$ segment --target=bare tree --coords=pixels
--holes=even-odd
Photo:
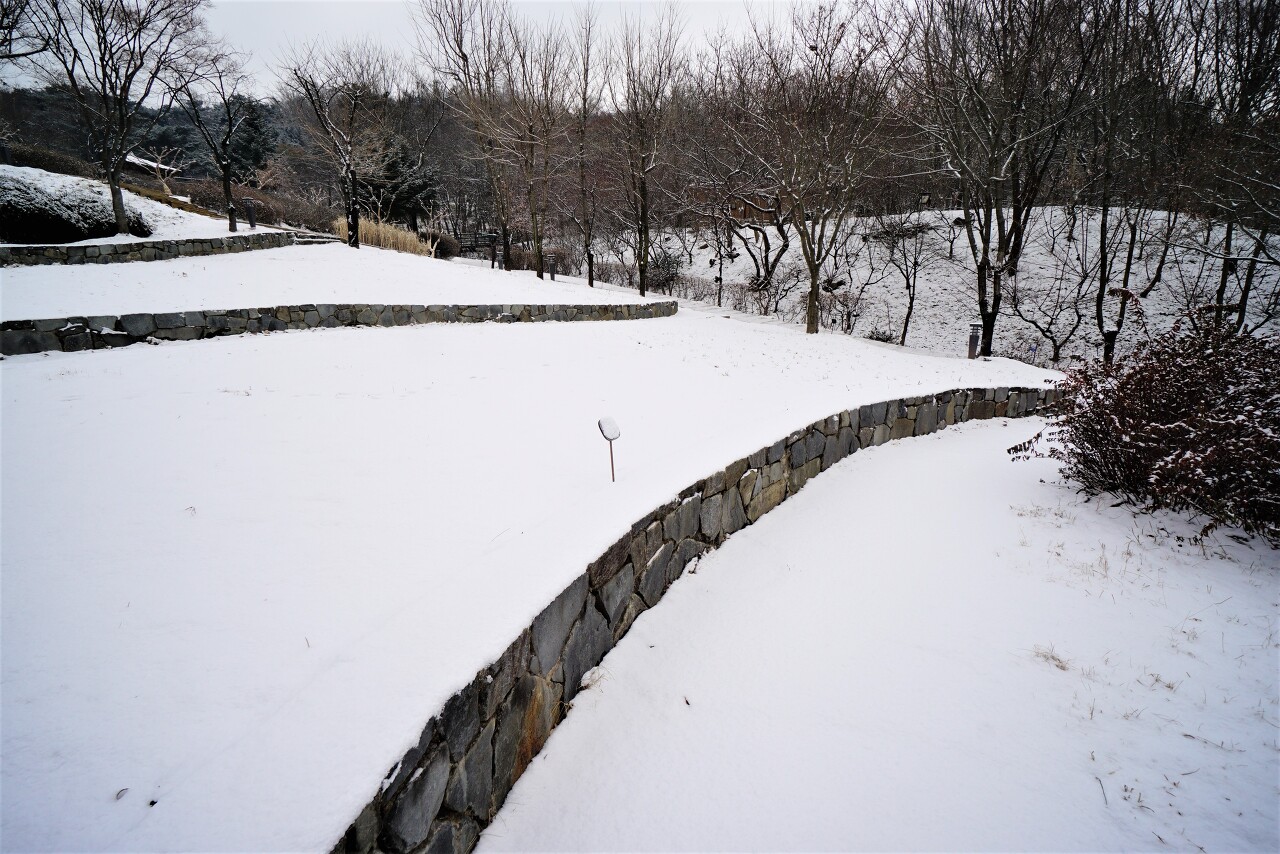
[[[48,43],[48,50],[38,58],[49,81],[65,80],[90,140],[90,145],[108,181],[118,233],[129,233],[128,217],[120,187],[122,166],[131,150],[144,141],[155,124],[170,109],[172,94],[163,81],[172,68],[185,65],[200,41],[196,36],[202,31],[201,12],[207,0],[34,0],[32,11],[35,33]]]
[[[577,178],[574,204],[565,206],[568,216],[581,236],[589,286],[594,287],[596,222],[599,213],[601,189],[601,145],[597,131],[600,121],[600,110],[603,91],[603,77],[607,75],[607,67],[602,68],[599,46],[597,15],[594,5],[586,5],[577,14],[577,36],[574,47],[572,82],[573,103],[571,123],[571,132],[574,148],[574,170]]]
[[[246,93],[250,82],[244,71],[245,57],[224,45],[213,41],[195,56],[193,65],[181,73],[181,77],[174,84],[179,105],[198,132],[221,179],[229,232],[237,231],[238,218],[232,191],[233,168],[232,164],[233,142],[255,101]]]
[[[978,308],[982,326],[981,353],[989,356],[1007,279],[1017,274],[1029,220],[1036,205],[1042,203],[1069,124],[1079,111],[1102,31],[1090,25],[1089,15],[1080,0],[923,0],[909,19],[908,58],[903,79],[911,98],[905,114],[927,137],[946,171],[958,182],[968,244],[975,265]]]
[[[1238,331],[1246,330],[1250,302],[1261,268],[1280,264],[1272,238],[1280,233],[1280,181],[1276,177],[1277,133],[1280,129],[1280,6],[1267,0],[1202,0],[1190,12],[1190,26],[1205,36],[1196,44],[1195,68],[1200,97],[1210,108],[1214,126],[1206,139],[1213,148],[1206,159],[1212,166],[1206,180],[1202,180],[1199,193],[1208,217],[1222,222],[1221,238],[1216,243],[1207,239],[1202,249],[1220,260],[1218,284],[1214,298],[1213,320],[1217,325],[1229,322]],[[1208,236],[1217,234],[1211,226],[1203,231]],[[1264,292],[1264,302],[1271,303],[1270,293]]]
[[[721,129],[733,143],[736,156],[746,164],[755,186],[741,192],[739,198],[762,213],[772,209],[799,245],[808,279],[806,330],[811,333],[819,331],[821,289],[828,260],[849,238],[851,220],[864,200],[864,181],[881,154],[876,142],[888,89],[887,45],[869,23],[866,6],[855,4],[794,7],[789,28],[755,18],[751,35],[721,67],[720,87],[732,108],[723,112]]]
[[[641,296],[647,292],[654,242],[653,233],[656,219],[661,171],[669,165],[671,152],[667,144],[675,120],[676,90],[687,68],[681,50],[682,25],[674,5],[665,5],[651,25],[643,28],[638,20],[625,20],[612,45],[612,70],[607,87],[611,111],[609,132],[615,152],[619,186],[610,213],[633,234],[633,254]]]
[[[879,246],[884,256],[885,263],[895,271],[901,279],[906,303],[898,342],[900,346],[905,346],[915,305],[920,271],[936,258],[937,252],[932,235],[933,228],[921,212],[909,212],[904,214],[892,213],[878,213],[873,220],[875,230],[869,237],[869,242]]]
[[[404,80],[400,59],[370,40],[357,40],[327,46],[317,42],[302,47],[289,58],[283,72],[286,84],[301,96],[306,106],[306,115],[298,117],[339,175],[339,184],[346,220],[348,246],[359,248],[360,195],[362,178],[379,170],[391,151],[393,134],[390,125],[390,101]]]
[[[500,126],[507,96],[506,79],[512,62],[508,20],[511,10],[502,0],[419,0],[415,13],[419,58],[449,84],[452,94],[451,104],[473,134],[487,181],[494,214],[500,231],[504,262],[511,257],[512,224],[516,205],[513,190],[513,177],[495,129]]]

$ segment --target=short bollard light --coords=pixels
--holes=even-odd
[[[598,420],[598,426],[603,437],[607,440],[609,444],[611,475],[611,482],[616,482],[616,477],[614,464],[613,445],[614,440],[618,439],[620,435],[620,431],[615,421],[610,417],[606,417]]]
[[[251,198],[244,198],[244,204],[250,229],[256,229],[256,221],[255,200]]]
[[[969,341],[968,356],[969,359],[975,359],[977,356],[981,333],[981,324],[971,324],[971,328]]]

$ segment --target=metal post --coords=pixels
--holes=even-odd
[[[981,333],[982,328],[980,324],[971,324],[971,328],[969,341],[968,356],[969,359],[975,359],[977,356]]]
[[[244,198],[244,204],[250,229],[256,229],[256,223],[255,200],[251,198]]]
[[[616,479],[614,463],[613,446],[612,439],[609,442],[610,457],[611,469],[611,482],[616,482]]]
[[[549,262],[550,278],[553,282],[556,280],[557,266],[557,257],[554,253],[549,255]]]

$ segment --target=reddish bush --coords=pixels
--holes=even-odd
[[[1175,329],[1144,345],[1117,365],[1091,364],[1070,374],[1063,387],[1061,445],[1051,453],[1064,462],[1063,474],[1081,483],[1088,492],[1111,492],[1145,506],[1198,513],[1210,520],[1205,532],[1223,523],[1263,536],[1280,548],[1280,344],[1274,339],[1237,335],[1223,329],[1206,328],[1189,332]]]

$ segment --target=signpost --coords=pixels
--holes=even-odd
[[[613,445],[613,441],[619,438],[620,431],[615,421],[610,417],[606,417],[598,420],[598,426],[602,435],[609,443],[611,474],[611,482],[616,482],[616,477],[614,464]]]

